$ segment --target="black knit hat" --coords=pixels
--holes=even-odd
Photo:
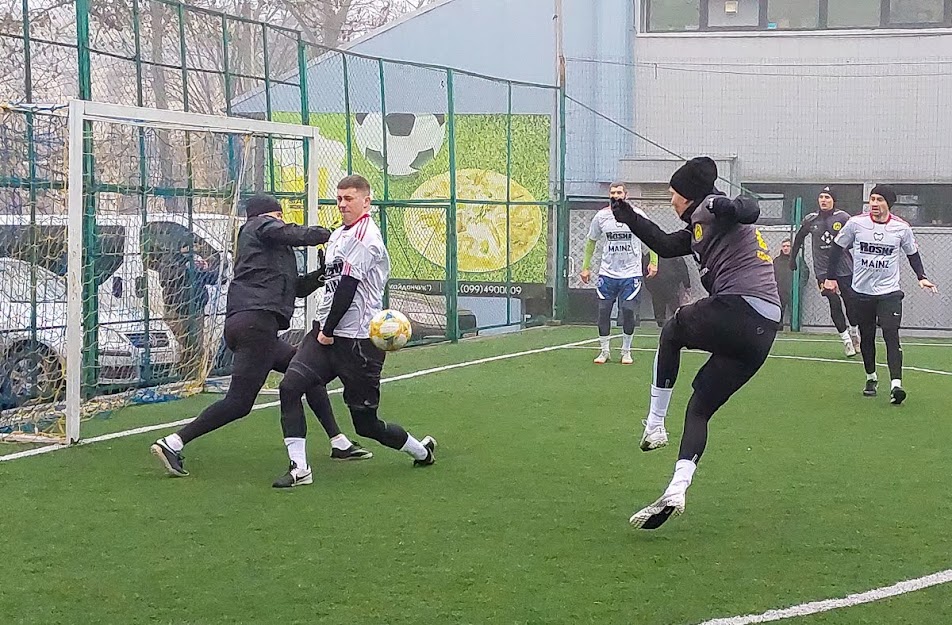
[[[828,194],[833,200],[835,204],[836,201],[836,195],[833,189],[828,185],[821,189],[820,194]]]
[[[897,200],[897,194],[893,188],[888,185],[878,184],[871,190],[870,195],[874,195],[874,194],[882,196],[885,200],[889,208],[893,207]]]
[[[708,156],[694,157],[677,170],[671,178],[670,185],[675,191],[683,197],[694,202],[698,203],[714,191],[714,185],[718,175],[716,163]]]
[[[281,206],[277,200],[270,195],[259,193],[247,199],[244,204],[246,215],[249,219],[263,214],[282,211]]]

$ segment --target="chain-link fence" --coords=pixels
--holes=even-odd
[[[0,104],[0,217],[0,281],[11,312],[3,323],[0,385],[3,407],[44,406],[62,399],[66,310],[55,291],[65,282],[68,147],[65,103],[72,98],[129,106],[307,125],[319,130],[311,150],[288,136],[262,135],[248,140],[233,134],[209,134],[190,126],[123,127],[87,122],[83,153],[85,221],[83,324],[104,336],[116,327],[123,346],[135,335],[131,350],[94,340],[85,346],[84,384],[88,393],[103,395],[204,378],[194,371],[228,371],[228,352],[219,336],[236,200],[260,189],[280,198],[289,220],[335,226],[341,222],[336,206],[336,181],[352,172],[366,176],[373,188],[375,215],[388,246],[393,270],[385,303],[409,315],[416,340],[453,339],[476,332],[542,323],[565,296],[557,245],[561,170],[560,93],[552,86],[501,80],[448,68],[384,60],[309,44],[295,30],[165,0],[103,1],[4,0],[0,6]],[[47,284],[57,306],[47,306],[40,284]]]

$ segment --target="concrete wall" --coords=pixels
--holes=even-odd
[[[952,182],[952,116],[948,115],[952,92],[952,30],[882,31],[639,34],[635,46],[635,116],[637,128],[648,137],[682,154],[714,153],[723,156],[736,155],[737,175],[743,182],[861,182],[881,180],[896,182]],[[657,156],[660,151],[640,141],[633,152],[637,156]]]

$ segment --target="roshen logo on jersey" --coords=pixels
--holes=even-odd
[[[888,256],[894,254],[895,246],[874,243],[860,242],[859,246],[860,248],[860,252],[864,254]]]

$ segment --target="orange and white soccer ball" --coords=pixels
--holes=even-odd
[[[370,340],[380,349],[386,351],[395,351],[404,347],[411,338],[412,330],[410,321],[403,313],[390,309],[386,309],[377,313],[370,322]]]

